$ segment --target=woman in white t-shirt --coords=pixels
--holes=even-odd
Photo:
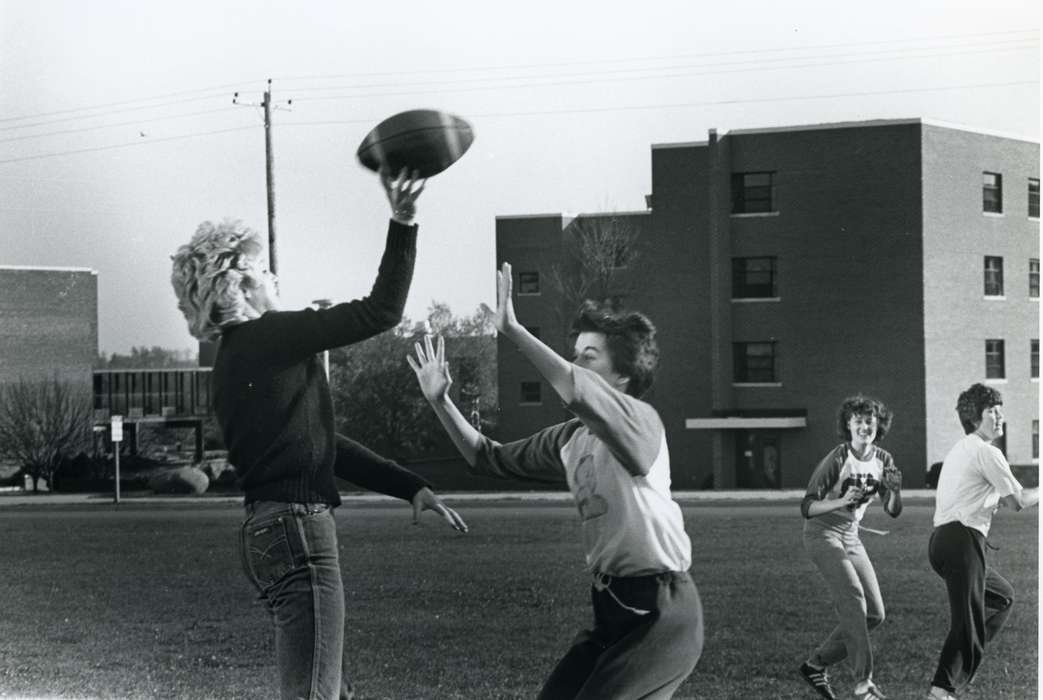
[[[882,499],[885,512],[895,518],[902,512],[901,475],[889,453],[875,444],[887,434],[893,414],[882,401],[857,394],[844,400],[838,411],[838,433],[846,440],[826,455],[813,472],[800,510],[805,518],[803,538],[805,549],[829,587],[838,620],[837,626],[800,668],[801,675],[822,697],[832,700],[836,697],[830,685],[826,668],[847,658],[851,659],[857,680],[854,692],[856,699],[871,700],[885,697],[872,680],[873,656],[869,633],[884,621],[884,607],[875,571],[859,536],[860,523],[870,501],[877,495]]]
[[[985,549],[993,515],[1002,504],[1019,511],[1039,502],[1039,488],[1024,489],[1014,476],[1002,452],[990,443],[1003,435],[1004,425],[1001,394],[991,387],[978,383],[960,394],[956,409],[966,435],[950,450],[943,463],[936,490],[936,506],[929,548],[930,566],[945,580],[950,606],[950,628],[939,657],[929,698],[952,700],[957,689],[971,681],[982,661],[986,644],[998,634],[1010,613],[1014,595],[1013,586],[986,563]]]

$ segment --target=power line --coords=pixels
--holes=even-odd
[[[188,102],[195,102],[214,99],[227,96],[224,94],[218,95],[211,95],[138,107],[129,107],[112,110],[106,113],[91,115],[77,115],[27,124],[2,126],[0,132],[42,126],[49,126],[55,124],[104,117],[112,115],[178,105]]]
[[[1040,30],[1017,30],[939,35],[921,35],[913,37],[854,42],[807,45],[771,48],[743,49],[715,52],[699,52],[667,55],[529,64],[470,66],[447,68],[421,68],[398,71],[364,72],[348,74],[289,76],[282,76],[280,80],[312,80],[377,77],[385,76],[513,70],[591,65],[604,65],[644,61],[676,60],[686,58],[715,57],[836,48],[846,48],[956,39],[1029,34],[1038,36]],[[222,91],[238,86],[263,81],[254,79],[190,90],[172,92],[152,96],[10,117],[0,118],[0,124],[125,106],[206,92]],[[155,105],[144,105],[128,110],[156,108],[193,100],[179,100]],[[18,128],[56,123],[68,120],[54,120],[39,124],[0,128]],[[303,91],[311,88],[296,88]]]
[[[563,74],[502,76],[494,78],[486,76],[436,81],[441,85],[465,84],[482,82],[549,78],[554,79],[609,75],[613,74],[696,68],[745,65],[769,65],[773,63],[807,60],[825,61],[836,58],[849,58],[855,56],[875,55],[885,52],[933,51],[939,49],[949,49],[947,53],[937,55],[950,55],[954,53],[966,53],[965,49],[976,47],[991,46],[994,51],[1017,50],[1038,47],[1038,39],[1018,39],[1001,42],[981,42],[947,46],[917,47],[909,49],[889,49],[855,53],[829,54],[818,56],[811,55],[698,64],[687,64],[651,67],[625,68],[603,71]],[[298,92],[309,92],[389,87],[430,86],[431,81],[423,82],[381,84],[374,83],[334,86],[319,86],[296,88]],[[884,56],[880,60],[925,57],[904,53],[898,56]],[[1011,47],[1006,44],[1026,44],[1023,46]]]
[[[717,106],[809,100],[831,99],[934,92],[957,90],[1030,86],[1039,86],[1038,79],[992,83],[981,83],[928,87],[806,95],[787,96],[768,98],[751,98],[677,103],[578,108],[547,110],[479,113],[468,115],[472,118],[495,118],[560,115],[586,113],[596,113]],[[254,126],[242,126],[226,129],[145,140],[128,143],[48,153],[0,160],[0,164],[42,159],[66,155],[126,148],[232,132],[255,128]],[[376,118],[363,119],[285,122],[283,126],[331,126],[376,123]]]
[[[583,113],[682,108],[793,101],[860,97],[970,89],[1008,87],[1031,85],[1039,85],[1038,81],[1028,80],[997,83],[986,83],[916,88],[793,96],[769,98],[753,98],[676,103],[563,109],[469,114],[469,118],[493,118],[558,115]],[[322,126],[373,123],[373,119],[352,119],[354,120],[298,122],[288,123],[285,126]]]
[[[233,107],[222,107],[222,108],[170,115],[117,123],[100,125],[40,133],[0,139],[0,143],[4,143],[51,136],[85,132],[111,128],[130,126],[137,126],[141,124],[174,119],[206,115],[221,112],[228,112]]]
[[[200,132],[176,136],[157,138],[126,143],[56,152],[27,156],[11,158],[0,160],[1,164],[41,159],[67,155],[111,150],[144,146],[164,142],[183,140],[198,137],[239,131],[257,128],[254,126],[242,126],[205,132]]]
[[[18,121],[69,113],[94,110],[143,102],[195,94],[201,92],[210,92],[220,90],[224,91],[232,87],[255,81],[244,81],[241,82],[170,93],[156,96],[132,99],[91,106],[86,106],[13,117],[0,118],[0,123],[14,121]],[[191,100],[179,100],[170,104],[178,104],[184,101],[193,101]],[[162,105],[153,105],[140,108],[149,108]]]
[[[910,57],[890,57],[870,59],[856,59],[848,61],[836,61],[828,63],[807,63],[782,66],[761,66],[726,70],[686,71],[653,75],[627,76],[599,79],[571,80],[558,80],[547,82],[525,82],[512,84],[480,86],[413,91],[380,92],[299,98],[299,102],[350,100],[363,98],[447,93],[476,92],[492,90],[520,89],[534,87],[548,87],[586,85],[609,82],[630,82],[634,81],[712,75],[722,75],[763,71],[774,71],[801,68],[830,67],[855,63],[906,60]],[[1024,50],[1023,47],[998,50],[958,51],[958,55],[963,56],[1004,51]],[[949,53],[916,56],[917,59],[946,57],[954,54]]]
[[[898,43],[907,43],[928,40],[940,40],[1020,34],[1033,34],[1038,36],[1040,30],[1004,30],[1004,31],[942,35],[924,35],[902,39],[898,39],[822,44],[773,48],[745,49],[716,52],[700,52],[653,56],[528,64],[515,64],[504,66],[493,66],[441,68],[422,68],[410,70],[323,75],[299,76],[281,76],[280,80],[316,80],[438,73],[451,73],[561,67],[587,65],[599,65],[640,61],[674,60],[684,58],[711,57],[832,48],[843,48]]]

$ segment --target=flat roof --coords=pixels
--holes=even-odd
[[[512,220],[523,219],[546,218],[559,218],[567,215],[560,212],[553,213],[542,213],[532,214],[510,215],[496,215],[494,220]]]
[[[91,268],[83,267],[42,266],[4,265],[0,265],[0,270],[37,271],[62,272],[83,272],[98,275],[97,271]]]
[[[868,128],[917,124],[1015,140],[1038,144],[1039,140],[1016,134],[930,119],[918,118],[901,118],[899,119],[884,119],[781,126],[730,130],[719,134],[720,138],[731,135],[747,135],[852,128]],[[698,147],[708,145],[708,141],[684,142],[652,144],[652,149]]]
[[[620,216],[647,215],[651,213],[648,209],[644,210],[616,211],[573,213],[566,212],[535,214],[509,215],[499,215],[495,216],[495,220],[517,220],[547,218],[561,218],[566,224],[577,218],[586,218]]]

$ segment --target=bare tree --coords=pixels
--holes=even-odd
[[[594,216],[580,216],[565,227],[562,262],[553,266],[550,275],[551,284],[562,297],[562,304],[559,313],[566,333],[574,312],[584,300],[590,299],[601,302],[611,302],[627,295],[631,290],[633,276],[624,274],[627,269],[633,269],[639,259],[637,244],[640,232],[626,215],[607,214]]]
[[[56,377],[49,380],[22,380],[0,385],[0,453],[21,463],[23,470],[33,478],[33,490],[38,491],[40,478],[50,486],[54,471],[65,457],[70,457],[90,447],[92,407],[90,395],[86,389]]]

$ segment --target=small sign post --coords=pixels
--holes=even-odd
[[[113,415],[111,418],[111,426],[110,437],[113,444],[115,463],[115,485],[114,504],[120,504],[120,471],[119,466],[120,444],[123,439],[123,415]]]

